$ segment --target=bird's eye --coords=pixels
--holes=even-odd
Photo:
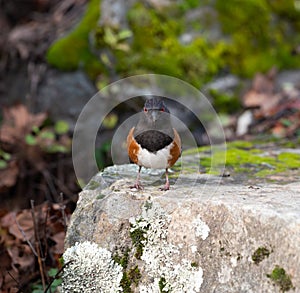
[[[147,113],[148,111],[148,109],[146,108],[144,108],[144,112]]]

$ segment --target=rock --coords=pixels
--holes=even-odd
[[[40,111],[48,111],[50,117],[54,120],[62,119],[68,121],[72,129],[73,128],[80,113],[85,105],[98,91],[86,74],[80,70],[72,72],[63,72],[53,69],[48,69],[44,79],[46,81],[41,84],[38,91],[37,108]]]
[[[74,126],[78,117],[84,106],[97,92],[96,88],[84,72],[79,70],[74,72],[62,72],[55,69],[51,69],[44,67],[43,73],[36,72],[40,79],[38,82],[39,84],[35,93],[30,93],[30,83],[26,67],[23,65],[17,70],[10,71],[3,80],[3,88],[0,82],[0,98],[1,104],[8,106],[18,102],[25,103],[27,104],[32,112],[48,112],[51,119],[55,121],[61,119],[66,120],[72,129]]]
[[[237,90],[240,85],[241,87],[242,80],[238,78],[238,77],[234,75],[228,74],[228,75],[218,78],[211,82],[205,85],[202,89],[204,93],[208,94],[210,90],[215,90],[215,91],[224,93],[231,94],[231,95]]]
[[[299,182],[284,185],[260,183],[256,185],[233,184],[230,178],[195,173],[180,176],[176,184],[171,185],[171,190],[164,193],[158,190],[158,186],[164,183],[163,171],[144,170],[142,174],[143,191],[130,190],[129,186],[135,179],[137,169],[136,165],[122,165],[107,168],[95,176],[81,193],[78,203],[67,232],[66,247],[75,250],[77,242],[81,243],[88,242],[97,244],[99,248],[97,255],[102,251],[105,255],[96,257],[105,259],[108,267],[100,270],[106,273],[96,273],[95,283],[107,281],[107,269],[111,267],[115,274],[119,271],[119,266],[123,266],[123,275],[120,285],[123,292],[130,287],[133,292],[253,292],[284,292],[294,288],[294,292],[300,292],[300,186]],[[76,268],[76,253],[72,256],[68,249],[68,260],[73,259]],[[68,266],[65,267],[65,278],[69,277]],[[112,292],[107,288],[102,288],[104,292]],[[91,266],[99,267],[90,260]],[[64,286],[61,292],[68,292]],[[117,286],[110,283],[106,286]],[[109,255],[111,261],[106,260]]]

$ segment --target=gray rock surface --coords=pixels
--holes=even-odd
[[[273,292],[300,291],[300,182],[283,185],[262,183],[255,185],[235,184],[228,178],[204,175],[183,175],[178,183],[172,185],[170,191],[162,192],[158,190],[158,186],[164,184],[163,172],[146,170],[142,173],[143,191],[138,191],[128,188],[135,178],[137,167],[133,165],[122,165],[108,168],[96,175],[82,192],[68,230],[66,241],[66,248],[74,246],[76,242],[90,241],[111,252],[113,261],[123,264],[123,277],[127,278],[133,292],[161,292],[162,288],[171,292]],[[134,276],[133,271],[139,271]]]

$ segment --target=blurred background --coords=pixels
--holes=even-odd
[[[0,0],[0,208],[1,228],[0,243],[0,287],[3,292],[12,292],[9,288],[21,289],[26,292],[43,292],[52,275],[57,273],[67,222],[76,205],[77,195],[80,190],[74,174],[71,155],[72,133],[79,113],[92,96],[107,85],[122,78],[138,74],[151,73],[170,75],[187,82],[203,92],[209,99],[221,119],[227,140],[262,138],[276,143],[286,141],[293,147],[300,147],[300,0],[227,0],[146,0],[142,1],[102,0]],[[103,122],[97,139],[96,156],[99,170],[111,164],[110,150],[113,134],[123,121],[140,110],[142,103],[130,101],[115,108]],[[204,145],[208,143],[201,125],[189,111],[179,111],[196,138],[198,145]],[[27,244],[30,239],[38,240],[42,249],[33,253]],[[41,227],[42,234],[36,235],[33,229]],[[42,268],[37,263],[42,257],[45,261]],[[54,293],[57,283],[52,283],[51,288]],[[47,256],[41,255],[41,251],[47,252]],[[170,108],[176,112],[176,106]]]

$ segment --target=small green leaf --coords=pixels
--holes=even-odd
[[[129,45],[125,43],[120,43],[122,44],[117,44],[115,47],[115,49],[122,51],[127,52],[130,50],[130,46]]]
[[[53,144],[49,146],[46,149],[47,152],[52,153],[65,153],[69,152],[69,149],[65,146],[57,144]]]
[[[56,122],[55,127],[54,125],[55,131],[56,133],[62,135],[60,134],[64,134],[68,132],[69,130],[69,126],[67,122],[62,120],[60,120]]]
[[[51,268],[50,270],[49,268],[48,275],[51,277],[55,277],[58,271],[58,269],[56,268]]]
[[[107,54],[103,53],[101,55],[100,53],[100,58],[104,65],[110,67],[112,64]]]
[[[117,42],[118,41],[116,36],[112,30],[113,29],[107,28],[106,27],[105,32],[104,39],[105,43],[113,47],[114,47],[114,46]]]
[[[133,35],[131,30],[125,30],[127,29],[120,31],[118,35],[119,40],[123,40],[129,38]]]
[[[4,160],[8,161],[9,160],[11,159],[11,154],[4,152],[3,152],[2,156]]]
[[[293,124],[292,121],[291,121],[287,119],[281,119],[280,122],[281,122],[283,126],[288,127],[289,127]]]
[[[102,123],[104,127],[108,128],[109,129],[113,129],[116,125],[118,121],[118,116],[115,114],[111,114],[107,115],[104,119]]]
[[[56,279],[52,282],[51,289],[54,290],[60,285],[61,285],[62,281],[62,279],[60,278],[58,279]]]
[[[53,140],[55,139],[55,134],[53,132],[49,131],[42,131],[40,134],[40,138],[44,139],[48,139]]]
[[[5,161],[0,159],[0,169],[5,169],[7,166],[7,162]]]
[[[34,135],[28,134],[25,136],[25,140],[26,144],[30,145],[32,146],[37,144],[37,142],[36,137],[32,136]]]
[[[32,131],[34,134],[38,134],[40,130],[39,127],[35,126],[32,127]]]

